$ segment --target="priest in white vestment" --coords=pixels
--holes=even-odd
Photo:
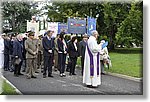
[[[97,39],[99,34],[98,33],[95,29],[93,32],[92,30],[92,35],[90,36],[88,40],[86,49],[85,54],[84,66],[83,79],[83,83],[87,85],[87,86],[94,87],[98,87],[99,84],[100,86],[101,82],[101,75],[100,60],[100,54],[102,46],[98,44],[97,43]]]

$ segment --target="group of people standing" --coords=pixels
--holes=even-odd
[[[77,58],[81,56],[81,66],[82,68],[81,73],[83,76],[83,83],[84,83],[89,86],[93,86],[96,87],[101,84],[101,68],[100,55],[104,55],[102,53],[102,45],[97,43],[98,32],[97,31],[93,31],[91,36],[90,37],[86,34],[83,35],[83,40],[78,43],[77,37],[75,36],[71,36],[70,40],[66,41],[64,32],[62,32],[55,38],[52,37],[52,36],[54,32],[50,30],[43,35],[39,35],[38,39],[34,39],[35,33],[31,31],[27,32],[27,37],[24,37],[20,34],[16,35],[12,35],[9,39],[9,37],[5,35],[0,35],[0,68],[2,68],[3,67],[5,71],[14,71],[14,76],[18,77],[19,75],[23,75],[21,72],[21,67],[24,66],[23,70],[22,71],[26,72],[25,76],[26,74],[27,79],[36,78],[36,74],[34,73],[40,73],[39,69],[40,70],[41,70],[43,74],[43,78],[49,77],[53,77],[52,70],[52,66],[56,67],[55,68],[55,71],[59,70],[60,76],[60,77],[64,77],[67,75],[65,74],[66,68],[66,61],[67,57],[65,56],[69,55],[67,71],[69,71],[69,76],[76,75],[76,73],[75,69],[77,62]],[[11,68],[9,64],[11,58],[11,65],[15,68]],[[102,68],[102,73],[104,73],[103,70]]]

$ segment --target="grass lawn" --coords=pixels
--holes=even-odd
[[[109,71],[106,67],[105,70],[108,72],[117,73],[126,75],[134,77],[138,77],[138,78],[142,77],[142,73],[143,67],[142,62],[143,64],[143,57],[142,52],[141,54],[142,49],[116,49],[116,50],[109,53],[109,54],[111,58],[112,64],[112,68],[109,69]],[[77,62],[80,66],[81,65],[80,63],[80,59],[79,57]]]
[[[1,95],[19,95],[12,86],[11,86],[4,80],[2,85],[4,86],[2,86],[3,92],[2,91]]]

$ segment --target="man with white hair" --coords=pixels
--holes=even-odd
[[[99,35],[97,31],[95,29],[93,32],[92,30],[92,35],[89,37],[86,48],[85,53],[84,67],[83,78],[83,83],[87,85],[87,87],[99,87],[97,86],[101,84],[101,76],[99,75],[101,75],[100,71],[101,73],[100,63],[100,59],[101,45],[98,45],[97,43],[97,39]]]

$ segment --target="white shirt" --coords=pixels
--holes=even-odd
[[[76,50],[77,52],[77,47],[76,43],[73,43]]]
[[[3,53],[4,49],[4,40],[1,36],[0,38],[0,53]]]

